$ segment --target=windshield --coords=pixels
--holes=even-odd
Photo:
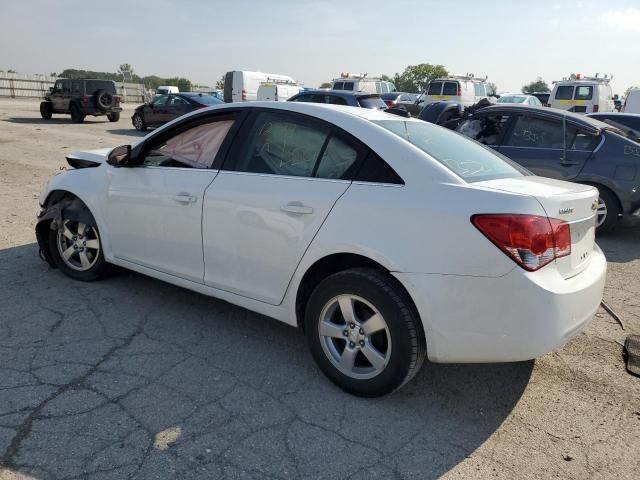
[[[212,95],[204,94],[200,95],[190,95],[189,98],[194,101],[201,104],[208,105],[217,105],[225,102]]]
[[[526,99],[526,97],[520,96],[502,96],[498,99],[497,103],[524,103]]]
[[[426,122],[416,121],[390,120],[383,120],[373,122],[406,140],[426,153],[468,182],[474,182],[499,178],[505,178],[529,175],[528,172],[506,158],[490,149],[455,132]]]
[[[359,103],[362,108],[375,109],[386,109],[387,106],[380,96],[372,96],[370,97],[361,97],[357,99]]]

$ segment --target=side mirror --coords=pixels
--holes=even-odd
[[[54,87],[50,87],[49,90],[50,93],[54,93],[55,89]]]
[[[126,166],[130,158],[131,152],[131,145],[123,145],[115,148],[110,152],[107,161],[107,163],[115,167],[119,167]]]

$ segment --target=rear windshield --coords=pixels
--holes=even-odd
[[[429,155],[466,181],[473,182],[501,178],[519,177],[529,173],[501,155],[486,147],[455,132],[426,122],[414,121],[409,122],[400,120],[382,120],[373,122],[406,140]]]
[[[394,100],[400,96],[400,94],[396,92],[392,92],[394,93],[385,93],[381,95],[381,98],[384,100]]]
[[[524,103],[526,99],[526,97],[520,96],[502,96],[498,99],[497,103]]]
[[[573,94],[574,86],[558,86],[555,96],[555,99],[562,100],[569,100],[573,98]]]
[[[458,82],[445,82],[444,85],[442,94],[445,95],[449,95],[454,96],[458,95]]]
[[[440,95],[442,90],[442,87],[443,83],[441,82],[430,82],[428,90],[427,95]]]
[[[375,109],[386,109],[387,106],[380,96],[372,96],[370,97],[362,97],[358,98],[358,102],[362,108]]]
[[[579,100],[591,100],[593,96],[593,86],[577,86],[575,90],[574,99]]]
[[[213,95],[204,94],[200,95],[192,95],[188,96],[188,98],[198,103],[206,105],[217,105],[223,103],[225,103]]]
[[[91,80],[87,80],[85,84],[86,88],[86,94],[92,94],[99,90],[104,90],[109,93],[116,94],[114,83],[110,81]]]

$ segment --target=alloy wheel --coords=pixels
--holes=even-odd
[[[597,216],[597,227],[599,227],[606,221],[607,215],[607,208],[606,204],[602,198],[603,197],[599,197],[598,201]]]
[[[74,270],[82,272],[91,269],[96,263],[99,257],[100,249],[100,243],[97,231],[94,227],[74,220],[65,220],[62,228],[58,228],[57,239],[57,247],[61,258],[68,267]]]
[[[388,325],[379,311],[370,303],[364,299],[354,295],[344,294],[333,298],[327,302],[321,312],[318,328],[318,334],[325,354],[329,360],[342,374],[355,379],[370,379],[380,374],[387,365],[391,356],[391,339]]]

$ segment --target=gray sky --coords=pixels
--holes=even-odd
[[[160,0],[146,1],[36,0],[3,0],[0,10],[0,70],[14,69],[21,73],[61,72],[65,67],[114,72],[121,63],[130,63],[139,75],[183,76],[195,83],[213,85],[226,70],[256,70],[290,75],[311,87],[345,72],[368,72],[370,76],[400,72],[408,65],[420,63],[443,64],[449,71],[457,73],[473,72],[478,76],[488,75],[500,92],[517,90],[540,75],[549,83],[573,72],[592,76],[595,72],[614,74],[614,92],[623,93],[630,85],[640,85],[640,1],[625,0],[591,1],[561,0],[537,2],[535,9],[512,1],[415,1],[409,0],[353,2],[326,0],[310,2],[305,0],[234,1]]]

